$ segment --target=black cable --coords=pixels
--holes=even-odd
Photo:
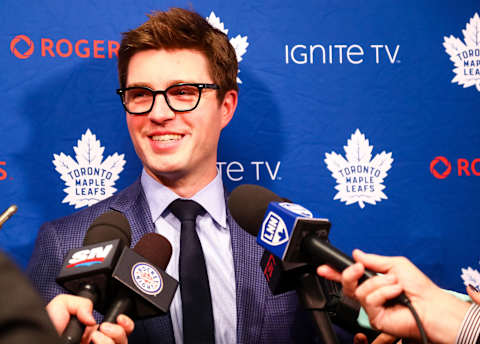
[[[402,293],[398,298],[394,298],[401,301],[399,302],[404,305],[409,309],[413,316],[417,325],[418,329],[420,333],[422,343],[424,344],[428,344],[428,340],[422,323],[418,314],[413,306],[411,302],[406,295]]]
[[[408,302],[406,304],[407,308],[408,307],[412,314],[414,318],[420,333],[421,339],[423,344],[428,344],[428,340],[422,323],[419,316],[409,299],[407,297]]]

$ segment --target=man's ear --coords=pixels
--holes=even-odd
[[[220,106],[221,108],[221,126],[222,130],[225,126],[227,126],[231,119],[232,119],[237,106],[238,100],[238,92],[234,90],[230,90],[228,91],[227,91],[222,102]]]

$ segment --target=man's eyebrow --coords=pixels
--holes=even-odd
[[[192,80],[178,79],[176,80],[174,80],[168,81],[167,86],[164,88],[167,88],[174,85],[188,83],[196,83],[196,82]],[[130,83],[125,87],[146,87],[152,89],[154,89],[152,85],[150,83],[144,82],[132,82],[134,83]]]
[[[190,81],[183,79],[178,79],[174,80],[170,80],[167,84],[169,86],[170,86],[183,83],[192,83],[192,81]]]
[[[152,88],[152,85],[148,83],[142,82],[133,82],[135,83],[127,84],[126,87],[143,87]]]

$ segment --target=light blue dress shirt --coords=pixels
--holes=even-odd
[[[197,217],[196,228],[204,254],[212,299],[212,304],[215,332],[215,343],[220,344],[232,344],[237,342],[236,330],[237,325],[235,278],[232,248],[229,229],[226,220],[226,210],[223,183],[218,172],[216,178],[191,198],[203,206],[206,211],[204,215]],[[172,255],[166,271],[169,275],[178,280],[179,274],[180,231],[181,223],[167,208],[175,199],[181,198],[168,188],[156,181],[143,170],[141,178],[141,183],[146,195],[152,218],[156,228],[156,232],[167,238],[172,246]],[[183,343],[182,316],[182,310],[180,288],[178,288],[170,307],[173,329],[176,343]]]

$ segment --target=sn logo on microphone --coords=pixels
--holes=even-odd
[[[81,250],[74,253],[68,262],[70,264],[65,267],[67,268],[71,268],[75,267],[88,266],[95,264],[99,264],[103,262],[113,248],[113,244],[109,244],[105,246],[106,247],[101,246],[90,249]]]

